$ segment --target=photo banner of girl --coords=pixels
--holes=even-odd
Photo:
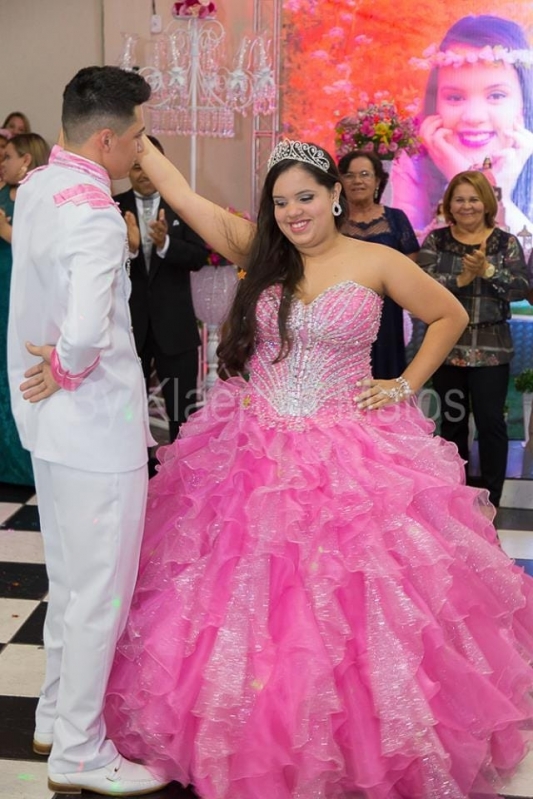
[[[284,133],[313,141],[342,155],[351,144],[344,135],[352,122],[372,105],[391,105],[404,128],[410,125],[419,142],[393,148],[391,175],[392,205],[405,211],[418,234],[431,224],[448,182],[456,173],[469,169],[483,169],[500,196],[498,223],[515,233],[533,226],[533,9],[530,2],[514,3],[471,1],[468,16],[456,0],[440,5],[428,2],[372,0],[284,0],[283,24],[285,41],[282,116]],[[375,144],[376,153],[392,158],[383,138]],[[355,138],[353,149],[362,146]]]

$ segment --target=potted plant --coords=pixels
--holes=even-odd
[[[532,437],[533,431],[531,428],[531,411],[533,399],[533,369],[529,368],[524,370],[515,377],[514,381],[515,389],[522,394],[524,429],[525,440],[529,443]]]

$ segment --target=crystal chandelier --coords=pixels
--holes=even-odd
[[[230,68],[225,65],[225,29],[218,20],[211,18],[195,18],[174,19],[163,33],[147,42],[145,63],[140,68],[136,59],[137,35],[124,33],[123,49],[118,64],[125,69],[137,68],[152,88],[152,95],[147,105],[151,112],[151,126],[153,134],[193,136],[230,137],[235,136],[235,113],[245,115],[250,111],[257,115],[270,115],[276,108],[277,89],[270,53],[271,42],[263,36],[243,37]]]

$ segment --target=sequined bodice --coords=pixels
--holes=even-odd
[[[273,364],[280,347],[277,319],[281,288],[274,286],[263,293],[257,305],[258,330],[256,350],[249,363],[249,393],[246,400],[263,420],[274,424],[278,421],[294,422],[318,415],[336,419],[354,409],[353,396],[358,393],[355,382],[370,375],[370,347],[376,336],[379,325],[382,300],[373,290],[352,281],[345,281],[329,288],[307,305],[294,298],[289,315],[288,325],[292,341],[290,353],[277,364]]]

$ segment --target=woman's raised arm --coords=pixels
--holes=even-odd
[[[143,170],[166,201],[181,218],[217,252],[239,266],[245,265],[255,231],[255,224],[228,211],[194,192],[181,173],[145,136],[143,140],[143,151],[138,158]]]

